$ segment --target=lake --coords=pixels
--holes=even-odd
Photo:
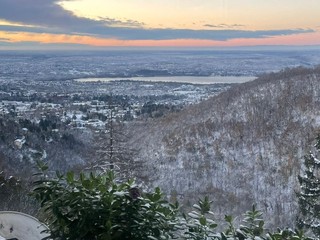
[[[75,81],[80,82],[101,82],[120,81],[127,80],[138,81],[161,82],[176,82],[196,84],[204,84],[227,83],[241,83],[251,81],[257,78],[258,77],[250,76],[164,76],[162,77],[144,77],[112,78],[84,78],[74,79]]]

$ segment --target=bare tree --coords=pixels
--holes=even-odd
[[[125,130],[125,124],[122,120],[117,114],[117,105],[113,104],[111,95],[108,106],[108,112],[105,119],[107,119],[103,128],[95,130],[95,140],[94,144],[95,158],[91,163],[90,168],[98,171],[105,172],[112,169],[119,173],[120,177],[127,178],[132,177],[131,171],[133,167],[132,161],[133,155],[135,151],[129,148],[127,144],[129,137]]]

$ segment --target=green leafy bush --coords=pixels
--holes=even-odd
[[[234,220],[232,216],[225,215],[225,219],[227,226],[224,230],[220,232],[216,231],[217,225],[213,218],[214,214],[210,210],[210,202],[206,196],[203,200],[199,199],[198,204],[193,205],[195,210],[191,211],[188,216],[184,215],[184,219],[179,223],[184,225],[184,231],[181,237],[186,240],[313,240],[313,238],[306,237],[303,232],[298,230],[284,229],[285,230],[279,229],[274,233],[266,233],[264,227],[264,222],[262,218],[262,213],[253,205],[252,209],[244,214],[244,217],[241,225],[237,228],[234,224]]]
[[[68,172],[66,175],[56,174],[56,178],[52,179],[46,178],[46,167],[42,165],[42,172],[37,175],[41,178],[35,182],[35,186],[33,194],[40,203],[46,218],[45,220],[49,227],[51,232],[51,238],[56,239],[75,239],[79,240],[84,239],[102,239],[123,240],[128,239],[132,240],[157,239],[172,239],[175,228],[177,225],[177,212],[178,206],[170,204],[164,200],[163,196],[158,187],[153,193],[143,194],[140,189],[136,187],[133,181],[129,181],[125,183],[116,183],[113,171],[102,175],[96,175],[91,172],[88,176],[82,172],[77,178],[72,172]]]
[[[298,226],[304,229],[312,232],[316,237],[320,238],[320,163],[319,159],[320,147],[320,135],[319,133],[316,139],[316,143],[312,152],[305,156],[304,161],[304,174],[297,176],[300,184],[300,191],[297,193],[300,213],[298,217],[297,222]]]
[[[184,215],[186,230],[184,233],[184,238],[186,239],[195,240],[210,239],[214,239],[217,237],[217,233],[215,231],[217,225],[213,219],[213,217],[214,213],[210,211],[210,206],[211,202],[209,200],[206,196],[203,200],[199,199],[198,204],[194,204],[193,206],[195,210],[188,213],[188,216]]]
[[[240,226],[235,226],[233,216],[225,216],[226,226],[224,230],[217,232],[217,225],[214,219],[214,213],[210,211],[211,201],[206,197],[193,205],[194,210],[186,214],[179,214],[179,204],[171,204],[165,200],[159,188],[150,193],[144,193],[136,186],[132,180],[122,183],[117,182],[113,172],[98,175],[81,173],[77,177],[72,171],[64,175],[57,173],[55,179],[48,178],[46,173],[47,167],[41,164],[41,171],[35,184],[32,194],[40,203],[42,211],[45,217],[44,221],[49,225],[51,235],[49,239],[60,240],[151,240],[169,239],[202,240],[306,240],[313,240],[305,236],[302,231],[287,229],[279,229],[273,233],[265,233],[264,222],[262,218],[262,213],[253,206],[251,210],[246,212]]]

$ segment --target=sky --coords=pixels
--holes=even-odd
[[[138,47],[228,47],[251,46],[320,46],[320,0],[314,0],[0,0],[0,50],[13,49],[44,49],[48,48],[67,49],[85,48],[89,49],[115,47],[133,48]]]

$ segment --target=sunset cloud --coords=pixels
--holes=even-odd
[[[47,44],[55,43],[60,44],[79,44],[95,46],[141,46],[144,44],[147,46],[179,46],[191,46],[232,45],[234,41],[247,46],[246,42],[252,44],[267,44],[275,41],[273,39],[280,39],[279,44],[284,44],[280,41],[290,41],[286,44],[295,43],[292,39],[303,39],[304,36],[314,35],[318,32],[312,28],[290,28],[259,30],[250,30],[247,25],[236,23],[202,23],[203,29],[175,28],[148,28],[144,22],[132,19],[118,19],[110,17],[97,17],[94,19],[77,15],[74,12],[67,10],[60,5],[60,0],[1,0],[0,5],[0,24],[0,41],[16,43],[20,42],[35,42]],[[320,44],[320,40],[315,40],[315,44]],[[306,40],[305,44],[309,44]]]
[[[289,42],[293,45],[316,45],[320,37],[320,33],[311,33],[304,36],[299,34],[293,35],[271,37],[266,39],[258,38],[247,39],[245,38],[232,39],[225,41],[190,39],[179,39],[157,40],[123,40],[108,38],[101,38],[90,36],[58,34],[38,33],[16,32],[4,32],[0,31],[0,35],[4,37],[0,41],[4,45],[9,46],[14,43],[31,43],[35,46],[37,42],[42,46],[45,44],[61,44],[61,46],[67,44],[79,46],[110,47],[170,47],[230,47],[240,46],[263,45],[285,45]]]
[[[221,23],[223,24],[205,24],[202,26],[206,27],[213,28],[225,28],[229,29],[236,28],[245,27],[245,25],[241,24],[227,24]]]
[[[263,38],[275,36],[289,35],[314,32],[314,30],[308,29],[296,29],[274,30],[260,30],[256,31],[236,30],[202,30],[180,29],[147,29],[139,28],[117,27],[97,27],[89,29],[86,31],[71,31],[63,30],[56,28],[51,29],[42,27],[28,27],[20,26],[0,25],[0,31],[11,31],[15,32],[17,31],[35,33],[58,33],[72,35],[76,34],[100,36],[99,37],[113,38],[121,40],[159,40],[182,39],[191,39],[214,40],[223,41],[231,39],[244,38]]]

